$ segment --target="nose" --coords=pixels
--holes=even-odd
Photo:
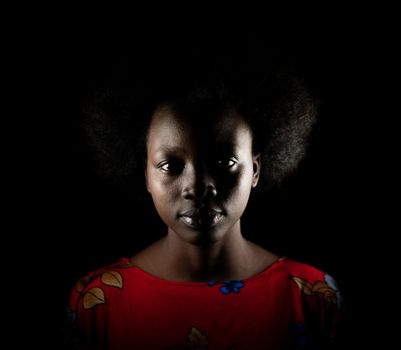
[[[214,198],[217,194],[217,191],[214,179],[207,171],[206,167],[198,168],[195,167],[188,171],[183,189],[183,198],[190,200],[202,200]]]

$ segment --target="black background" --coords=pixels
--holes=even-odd
[[[206,14],[196,19],[189,16],[142,18],[141,14],[134,11],[123,17],[91,13],[80,16],[53,16],[23,29],[22,40],[12,42],[19,50],[14,64],[27,98],[19,102],[28,110],[25,143],[21,146],[24,162],[22,169],[15,178],[26,200],[15,199],[18,210],[15,221],[18,226],[16,255],[25,277],[23,293],[27,300],[19,304],[22,312],[31,321],[16,321],[21,335],[21,327],[33,329],[29,338],[58,349],[61,341],[62,316],[73,281],[89,271],[139,249],[161,236],[162,225],[156,220],[150,207],[140,207],[125,193],[95,177],[89,151],[83,139],[80,127],[83,99],[126,54],[143,54],[149,47],[170,41],[183,46],[197,42],[230,45],[255,39],[279,50],[284,58],[290,58],[320,104],[320,120],[312,137],[307,159],[301,164],[298,174],[289,179],[281,192],[272,194],[273,198],[262,198],[251,204],[245,215],[244,226],[245,235],[267,248],[313,265],[328,272],[337,279],[344,293],[347,310],[348,340],[353,345],[368,343],[379,336],[379,326],[383,324],[375,290],[380,261],[383,257],[380,242],[373,242],[367,232],[380,226],[375,219],[379,213],[371,208],[377,204],[377,194],[372,182],[371,159],[377,157],[377,147],[368,134],[370,122],[378,116],[372,101],[377,99],[377,85],[386,50],[384,39],[372,22],[351,14],[331,12],[305,16],[268,12],[264,18],[242,15],[237,17]],[[160,59],[169,52],[160,52]]]

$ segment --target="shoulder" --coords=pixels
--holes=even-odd
[[[312,349],[330,348],[334,348],[341,339],[341,326],[343,317],[342,306],[342,299],[340,291],[335,280],[328,274],[313,266],[288,259],[282,261],[280,268],[285,271],[292,285],[292,289],[295,303],[294,305],[295,311],[298,316],[297,329],[301,331],[300,335],[304,342],[308,343]]]
[[[330,284],[332,279],[326,272],[315,267],[309,264],[291,259],[287,257],[283,257],[279,259],[280,264],[279,268],[287,273],[290,277],[307,280],[308,282],[313,283],[317,281],[322,280],[329,279]]]
[[[312,296],[322,300],[330,304],[336,304],[339,308],[341,305],[341,295],[336,280],[326,272],[306,263],[300,262],[285,257],[280,259],[279,264],[277,264],[276,271],[284,275],[286,279],[290,281],[294,288],[300,292],[301,296],[306,297]]]
[[[116,289],[122,289],[124,283],[123,272],[126,268],[131,266],[129,263],[128,259],[123,258],[112,264],[107,265],[95,270],[80,278],[73,285],[70,295],[70,307],[74,309],[81,303],[86,310],[94,306],[105,302],[104,290],[108,287]]]
[[[307,263],[301,262],[284,257],[283,260],[283,266],[288,272],[291,276],[306,279],[310,281],[318,280],[324,278],[325,272]]]

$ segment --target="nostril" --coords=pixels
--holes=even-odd
[[[212,198],[216,196],[217,195],[217,191],[215,187],[216,186],[210,185],[209,186],[202,188],[193,189],[184,191],[183,195],[185,199],[202,200],[206,198]]]
[[[192,191],[184,191],[183,195],[184,199],[189,199],[187,200],[195,199],[196,197]]]

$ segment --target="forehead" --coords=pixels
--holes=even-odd
[[[148,145],[151,144],[155,146],[168,145],[174,146],[178,144],[203,145],[201,146],[219,145],[220,147],[229,146],[238,146],[243,143],[247,144],[252,138],[250,128],[241,115],[233,109],[227,109],[223,111],[201,115],[186,115],[178,113],[172,108],[168,106],[161,106],[155,112],[152,117],[148,135]]]

